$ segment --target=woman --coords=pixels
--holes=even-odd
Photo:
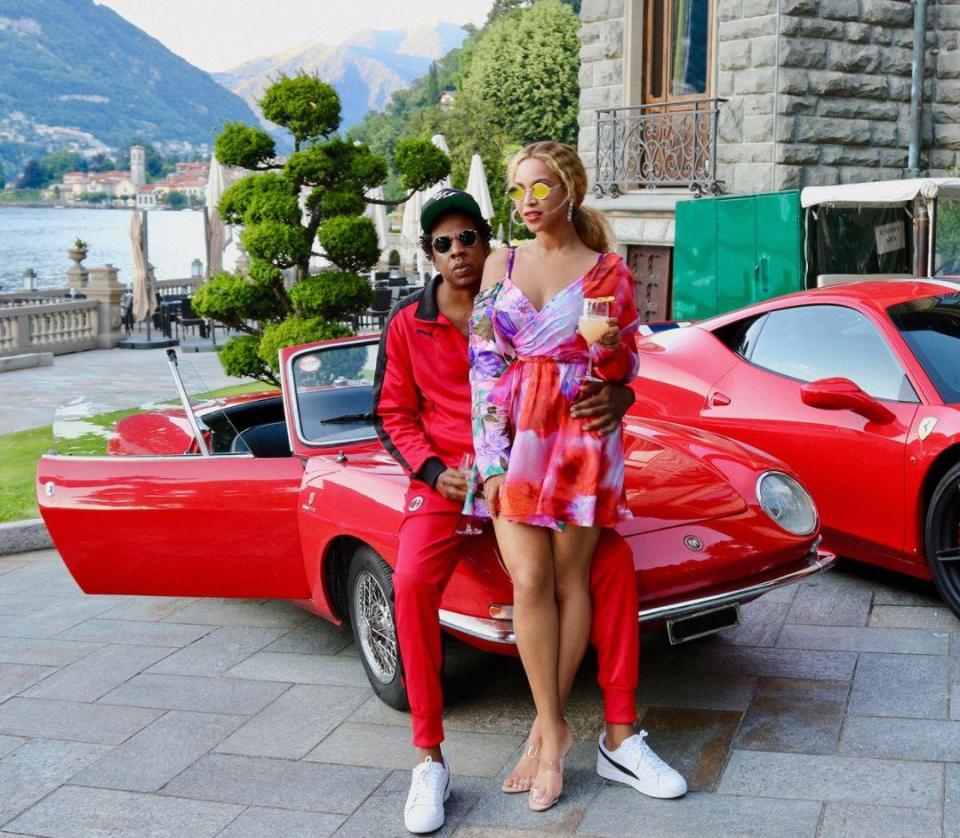
[[[586,190],[586,171],[572,147],[547,140],[525,147],[510,164],[508,193],[535,239],[519,248],[496,252],[488,258],[471,323],[471,373],[476,461],[503,558],[514,584],[514,624],[518,647],[536,704],[539,752],[533,735],[526,756],[538,764],[528,804],[538,812],[553,806],[562,792],[562,763],[573,742],[562,709],[590,637],[589,567],[601,529],[629,516],[623,495],[623,440],[620,432],[604,437],[585,432],[569,411],[592,354],[593,373],[608,381],[626,382],[636,376],[637,354],[619,330],[636,321],[632,278],[619,256],[609,252],[605,220],[598,211],[581,206]],[[575,330],[585,297],[609,299],[616,318],[608,321],[609,328],[591,348]]]

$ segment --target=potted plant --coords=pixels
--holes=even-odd
[[[78,237],[75,240],[70,250],[68,250],[68,255],[71,260],[78,263],[87,257],[88,253],[88,243]]]

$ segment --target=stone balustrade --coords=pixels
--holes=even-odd
[[[101,344],[101,324],[100,311],[101,303],[96,300],[83,299],[74,301],[45,301],[31,304],[0,307],[0,356],[5,356],[44,351],[60,354],[98,348]]]

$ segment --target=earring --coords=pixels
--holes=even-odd
[[[510,218],[512,222],[518,226],[518,227],[522,225],[522,221],[517,214],[517,208],[513,207],[511,211]]]
[[[571,222],[573,218],[574,209],[574,205],[573,201],[568,201],[568,207],[566,215],[566,221]]]

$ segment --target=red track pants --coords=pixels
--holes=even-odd
[[[494,538],[489,530],[479,537],[454,534],[460,513],[459,504],[453,504],[428,487],[419,487],[408,494],[408,508],[412,498],[422,497],[422,505],[407,514],[401,526],[399,552],[393,579],[398,636],[413,724],[414,747],[427,748],[443,742],[441,668],[442,662],[439,611],[441,597],[468,540]],[[631,550],[620,535],[607,529],[601,535],[591,567],[592,620],[591,641],[598,654],[598,681],[603,693],[605,722],[631,724],[636,720],[635,695],[638,683],[639,649],[638,604],[635,571]]]

